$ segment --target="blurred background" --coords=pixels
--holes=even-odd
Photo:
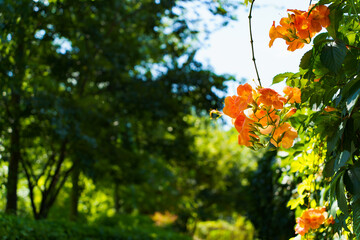
[[[0,107],[0,176],[1,180],[0,199],[0,231],[5,239],[245,239],[288,239],[294,235],[294,216],[286,206],[294,186],[282,178],[283,169],[277,163],[276,152],[252,151],[237,145],[237,133],[225,119],[211,120],[208,113],[212,109],[222,110],[224,96],[235,93],[236,86],[255,77],[251,60],[248,27],[248,8],[239,0],[70,0],[1,0],[0,5]],[[280,0],[260,4],[254,10],[255,48],[265,86],[270,86],[273,75],[287,71],[296,71],[298,65],[280,43],[268,50],[268,32],[273,20],[279,21],[282,16],[286,16],[286,8],[308,8],[287,0],[285,5]],[[299,56],[307,50],[299,50]]]

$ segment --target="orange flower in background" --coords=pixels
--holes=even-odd
[[[254,121],[246,116],[244,113],[240,113],[235,120],[234,125],[239,134],[238,137],[238,141],[239,145],[252,146],[251,137],[249,136],[258,137],[255,135],[250,133],[250,132],[253,128],[252,123],[253,125]]]
[[[303,236],[308,232],[309,228],[306,224],[306,222],[301,218],[297,218],[296,220],[297,224],[295,228],[296,233],[301,234],[299,235]]]
[[[282,109],[283,107],[284,102],[286,102],[286,99],[279,94],[274,90],[269,88],[262,88],[258,90],[260,94],[260,96],[258,100],[259,103],[263,103],[265,106],[269,106],[269,107],[273,106],[276,109]]]
[[[288,101],[290,103],[301,103],[301,91],[300,89],[296,87],[292,88],[293,87],[286,86],[283,90],[283,91],[288,98],[287,102]]]
[[[326,221],[325,223],[328,225],[332,225],[335,224],[335,221],[333,216],[331,214],[330,216]]]
[[[155,223],[158,226],[164,226],[169,225],[173,223],[177,220],[178,216],[170,213],[171,212],[166,211],[165,213],[155,212],[151,217],[151,218]]]
[[[313,208],[305,210],[302,214],[301,217],[297,218],[296,221],[298,223],[295,229],[297,233],[299,233],[302,237],[306,233],[307,233],[309,229],[316,229],[320,227],[326,220],[328,216],[327,212],[325,207],[320,207],[313,209]]]
[[[293,144],[294,139],[298,136],[297,132],[288,122],[284,123],[277,128],[276,128],[274,132],[271,140],[270,140],[272,144],[276,147],[290,148]]]

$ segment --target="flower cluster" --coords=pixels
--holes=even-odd
[[[301,102],[301,93],[299,88],[284,87],[285,96],[282,96],[272,89],[268,88],[259,88],[255,90],[248,83],[238,86],[237,95],[225,97],[225,106],[222,112],[230,117],[231,117],[234,125],[239,134],[238,137],[238,144],[250,147],[262,147],[265,145],[261,141],[261,136],[270,137],[270,142],[276,147],[290,148],[293,144],[294,139],[297,137],[297,132],[290,124],[286,122],[296,111],[293,105]]]
[[[276,26],[274,21],[269,33],[270,38],[269,47],[273,45],[274,39],[281,38],[285,40],[289,51],[294,51],[303,47],[305,43],[310,43],[312,37],[317,33],[321,31],[322,27],[327,27],[330,25],[330,21],[329,17],[330,11],[325,5],[321,5],[317,6],[311,5],[308,11],[292,10],[288,9],[288,17],[285,17],[280,20],[280,25]]]
[[[331,215],[328,219],[328,214],[325,207],[318,207],[314,209],[313,208],[305,210],[302,214],[301,216],[296,219],[297,224],[295,228],[296,233],[301,234],[299,235],[303,236],[311,229],[315,230],[319,228],[322,224],[326,223],[327,224],[333,224],[334,220],[332,216]]]

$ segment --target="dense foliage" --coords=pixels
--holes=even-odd
[[[0,215],[2,239],[188,239],[173,231],[195,232],[197,223],[218,218],[230,219],[234,212],[245,214],[244,208],[249,202],[246,193],[249,187],[248,174],[256,168],[254,152],[239,150],[232,140],[233,132],[223,132],[219,126],[204,117],[210,108],[221,108],[222,95],[226,90],[224,82],[234,78],[215,74],[193,59],[200,44],[198,32],[211,30],[199,25],[202,20],[191,10],[201,8],[220,21],[216,28],[234,19],[233,10],[242,4],[237,1],[190,1],[184,0],[172,1],[120,1],[114,0],[98,1],[39,0],[9,1],[0,1],[0,106],[2,110],[0,116],[0,172],[1,184],[0,205],[7,215]],[[236,224],[240,236],[244,235],[242,225],[241,221]],[[145,214],[146,224],[137,226]],[[67,223],[69,219],[80,223]],[[168,222],[172,227],[161,225]]]
[[[321,0],[311,2],[308,10],[288,9],[288,16],[281,19],[279,25],[272,24],[269,33],[270,40],[269,47],[278,38],[285,40],[289,51],[295,51],[312,42],[312,49],[304,54],[301,60],[298,73],[282,73],[274,77],[273,83],[286,82],[287,86],[283,92],[288,96],[284,98],[270,88],[261,88],[261,82],[258,74],[259,85],[255,90],[251,89],[246,92],[251,98],[240,98],[245,95],[229,96],[225,102],[224,113],[233,118],[235,127],[239,134],[239,144],[254,148],[269,145],[273,147],[282,147],[279,151],[280,166],[285,170],[282,177],[288,184],[297,184],[297,190],[287,205],[292,209],[296,209],[296,239],[360,239],[360,182],[359,173],[360,125],[359,98],[360,94],[359,75],[359,23],[360,1]],[[287,89],[293,89],[293,96],[301,94],[301,101],[295,103],[296,110],[287,117],[283,115],[286,104],[291,103]],[[244,2],[250,4],[250,16],[255,0]],[[238,92],[242,92],[246,85],[239,85]],[[283,131],[285,124],[292,125],[294,129],[287,127]],[[259,138],[265,132],[267,138]],[[280,136],[276,133],[277,129],[281,131]],[[270,127],[271,131],[265,131]],[[253,55],[255,67],[256,63]]]
[[[36,221],[31,219],[2,215],[0,219],[0,230],[2,234],[2,239],[22,239],[27,240],[40,239],[49,240],[47,239],[58,240],[69,239],[73,240],[90,239],[135,240],[149,240],[153,239],[170,240],[188,240],[192,238],[187,236],[154,226],[150,218],[142,217],[133,217],[129,216],[115,219],[109,219],[105,222],[98,222],[92,225],[76,224],[62,220],[53,221],[45,220]]]

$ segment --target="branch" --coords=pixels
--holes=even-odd
[[[54,188],[58,180],[60,173],[62,165],[65,159],[65,154],[67,143],[67,139],[64,139],[61,145],[60,150],[58,161],[58,162],[55,169],[54,173],[49,179],[51,178],[51,180],[50,184],[48,188],[47,189],[45,185],[45,188],[44,192],[50,192],[52,188]]]
[[[20,158],[21,162],[23,166],[28,183],[30,199],[31,200],[31,204],[34,216],[35,217],[36,217],[38,213],[37,212],[36,206],[34,200],[34,194],[33,189],[34,191],[34,185],[32,183],[31,177],[27,169],[25,162],[23,158]]]
[[[257,77],[260,87],[262,87],[262,86],[259,75],[255,59],[254,47],[253,43],[252,28],[251,22],[252,14],[253,5],[255,1],[256,0],[252,0],[251,3],[249,14],[248,19],[249,17],[249,25],[250,39],[252,54],[252,60],[254,63],[254,65]]]
[[[53,205],[60,191],[63,187],[66,181],[69,176],[69,175],[72,171],[74,167],[73,166],[67,170],[64,174],[63,178],[58,185],[57,189],[54,188],[54,193],[52,193],[49,197],[47,204],[48,204],[49,208]]]

